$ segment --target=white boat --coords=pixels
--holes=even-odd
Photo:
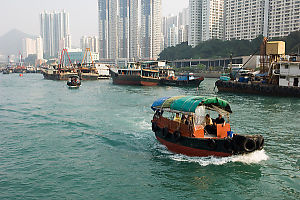
[[[109,68],[108,66],[110,65],[104,64],[95,64],[95,66],[99,74],[98,79],[109,79],[110,77]]]

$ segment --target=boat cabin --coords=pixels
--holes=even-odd
[[[279,68],[279,74],[275,74],[278,75],[279,75],[279,86],[291,86],[300,87],[300,59],[297,61],[296,59],[292,61],[282,61],[278,62]]]
[[[231,111],[229,104],[225,101],[221,99],[214,97],[208,98],[204,97],[192,96],[179,96],[170,98],[165,97],[158,100],[153,103],[152,108],[155,112],[152,122],[155,122],[158,127],[162,129],[167,129],[169,133],[174,134],[175,132],[179,132],[181,136],[193,138],[225,138],[231,133],[231,129],[229,121],[229,115]],[[219,113],[222,117],[215,120],[211,116],[218,117]],[[208,113],[210,116],[210,120],[207,116]],[[225,115],[226,119],[223,118]]]

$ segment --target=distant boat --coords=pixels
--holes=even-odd
[[[198,87],[200,84],[204,79],[204,77],[195,77],[193,73],[190,73],[186,75],[173,76],[169,76],[165,78],[161,78],[161,85],[178,86],[193,86]]]
[[[196,77],[192,74],[183,75],[175,76],[175,71],[171,67],[167,65],[166,61],[147,61],[143,62],[129,62],[127,68],[110,69],[111,76],[114,84],[127,85],[131,85],[154,86],[159,85],[180,86],[198,86],[205,79],[202,77]]]
[[[3,74],[9,74],[11,72],[7,69],[5,69],[4,71],[3,69]]]
[[[99,75],[98,78],[99,79],[109,79],[110,77],[109,69],[108,65],[104,64],[100,64],[96,63],[95,66],[97,70]]]
[[[68,84],[69,88],[79,88],[81,84],[81,82],[79,76],[75,75],[74,76],[70,76],[68,81],[67,82],[67,86]]]
[[[150,86],[154,86],[158,85],[160,81],[159,76],[158,62],[156,61],[148,61],[150,62],[138,63],[132,62],[128,63],[128,64],[127,68],[110,69],[111,76],[114,84],[125,85],[133,85]]]
[[[223,81],[229,81],[231,79],[229,74],[223,73],[220,77],[219,79]]]

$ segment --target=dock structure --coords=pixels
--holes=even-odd
[[[171,61],[168,63],[172,64],[170,65],[176,68],[187,67],[193,67],[202,64],[206,66],[208,70],[211,67],[219,67],[228,68],[230,67],[231,59],[229,56],[228,58],[210,59],[184,59]],[[232,60],[232,64],[237,65],[241,65],[245,64],[246,62],[251,56],[241,56],[239,57],[233,57]],[[254,56],[253,55],[249,63],[249,60],[247,64],[246,64],[247,68],[254,68],[259,67],[259,56],[257,55]]]

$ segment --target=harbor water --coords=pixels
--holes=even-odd
[[[80,89],[68,89],[65,81],[44,80],[41,74],[24,74],[23,78],[16,74],[0,75],[0,199],[173,199],[300,199],[300,99],[295,98],[271,97],[225,93],[215,93],[214,88],[215,79],[205,79],[198,88],[158,87],[146,87],[113,85],[111,80],[83,81]],[[230,119],[233,132],[244,134],[262,134],[265,139],[265,149],[251,154],[221,158],[210,157],[204,158],[177,155],[170,152],[156,140],[151,129],[151,121],[153,113],[149,106],[156,100],[162,96],[188,95],[217,96],[230,102],[233,113]]]

